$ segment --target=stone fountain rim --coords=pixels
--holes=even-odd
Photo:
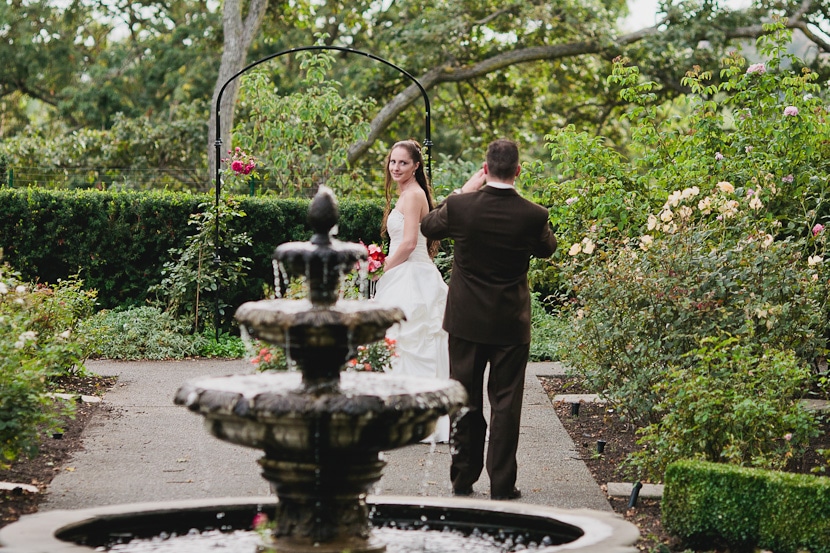
[[[90,553],[94,549],[58,539],[56,534],[67,529],[91,523],[97,520],[115,519],[132,515],[212,509],[219,511],[229,508],[259,507],[276,504],[277,500],[275,496],[255,497],[221,498],[121,504],[75,510],[63,510],[45,511],[27,515],[0,530],[0,549],[6,553]],[[548,518],[578,527],[585,532],[583,536],[569,543],[536,549],[537,553],[552,553],[562,551],[577,551],[581,553],[634,553],[638,550],[633,545],[640,535],[635,526],[613,513],[587,509],[564,509],[532,504],[463,498],[388,496],[368,496],[366,504],[477,510],[498,514],[503,513]]]

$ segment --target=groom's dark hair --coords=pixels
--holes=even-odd
[[[514,141],[507,139],[497,139],[489,144],[486,154],[486,160],[489,173],[493,178],[512,182],[516,175],[516,171],[519,164],[519,154],[518,145]]]

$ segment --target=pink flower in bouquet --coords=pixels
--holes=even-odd
[[[366,247],[368,254],[368,269],[369,277],[373,280],[377,280],[382,275],[383,269],[383,265],[387,256],[382,250],[381,247],[375,244],[371,244]]]

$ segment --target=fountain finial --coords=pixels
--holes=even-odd
[[[305,276],[307,282],[310,302],[316,306],[331,306],[337,302],[339,295],[338,291],[341,275],[353,269],[356,263],[368,260],[368,254],[364,246],[360,244],[342,242],[332,237],[332,230],[339,220],[339,211],[336,199],[331,189],[325,186],[321,186],[310,204],[308,220],[315,233],[309,242],[290,242],[278,246],[273,257],[286,271],[290,276]]]
[[[325,186],[320,186],[318,191],[310,204],[308,216],[308,221],[314,232],[310,242],[316,245],[331,244],[331,239],[332,230],[339,220],[339,210],[337,202],[332,190]]]

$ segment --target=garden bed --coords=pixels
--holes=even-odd
[[[574,442],[579,457],[583,460],[602,489],[607,493],[607,482],[634,482],[632,476],[626,473],[623,462],[628,454],[639,449],[636,440],[637,427],[621,421],[619,415],[606,405],[595,403],[581,403],[578,416],[571,415],[571,405],[563,403],[554,403],[554,407],[562,423]],[[609,502],[615,511],[639,528],[641,537],[636,546],[642,551],[680,552],[689,551],[667,533],[661,525],[660,499],[638,498],[634,506],[629,508],[630,497],[608,497]],[[823,434],[812,440],[803,457],[791,461],[787,469],[792,472],[809,474],[814,467],[821,466],[821,457],[815,452],[820,449],[830,449],[830,423],[825,419],[822,425]],[[590,393],[590,391],[580,388],[576,379],[568,377],[542,377],[541,382],[551,400],[558,394]],[[604,440],[606,444],[601,455],[597,453],[597,440]]]

